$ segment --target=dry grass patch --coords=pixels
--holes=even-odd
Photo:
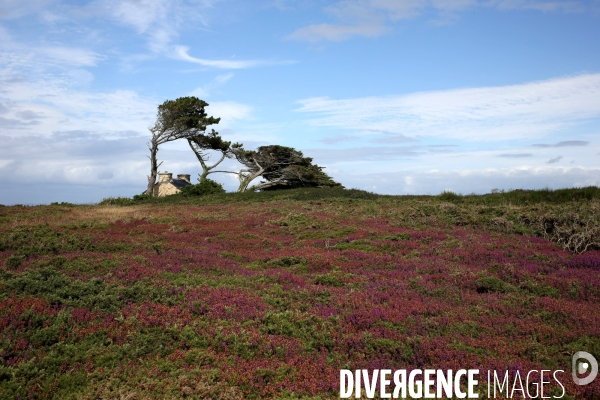
[[[144,219],[148,219],[162,213],[156,213],[162,209],[146,205],[124,207],[118,206],[88,206],[75,208],[71,214],[74,220],[87,220],[85,221],[94,220],[111,223],[119,221],[128,221]]]

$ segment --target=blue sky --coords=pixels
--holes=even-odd
[[[124,0],[72,1],[50,0],[0,0],[0,204],[37,204],[55,201],[96,202],[108,196],[131,196],[144,190],[149,167],[146,144],[158,105],[166,100],[195,94],[209,103],[208,113],[223,120],[215,128],[228,140],[243,142],[247,148],[270,144],[291,146],[303,151],[343,185],[386,194],[437,194],[446,189],[462,193],[486,193],[494,189],[557,188],[600,184],[600,1],[480,0]],[[166,144],[159,152],[163,170],[196,176],[200,169],[186,143]],[[211,175],[232,191],[237,186],[233,175]],[[230,160],[224,167],[233,171],[241,167]]]

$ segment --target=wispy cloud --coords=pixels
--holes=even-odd
[[[306,149],[305,154],[308,154],[320,163],[350,163],[365,162],[393,160],[409,156],[419,156],[425,154],[424,148],[412,146],[401,147],[396,146],[374,147],[358,147],[342,149]]]
[[[383,25],[377,24],[345,25],[329,24],[317,24],[298,29],[288,36],[289,39],[312,42],[313,43],[323,40],[336,41],[342,41],[355,36],[376,37],[390,30],[389,28]]]
[[[353,135],[336,135],[334,136],[325,138],[320,140],[322,143],[329,144],[334,144],[347,142],[354,141],[358,139],[358,137]]]
[[[380,143],[386,143],[390,144],[395,143],[395,144],[411,142],[415,141],[415,139],[407,137],[401,134],[396,134],[388,132],[386,132],[386,134],[380,137],[374,138],[370,141]]]
[[[574,140],[571,140],[567,141],[563,141],[553,144],[533,144],[533,146],[542,148],[563,147],[575,147],[586,146],[590,143],[588,141]]]
[[[558,157],[553,158],[547,161],[546,163],[549,164],[553,164],[558,162],[564,158],[562,156],[558,156]]]
[[[582,123],[592,118],[600,117],[600,73],[575,76],[509,86],[457,89],[444,91],[422,92],[405,95],[334,100],[327,97],[310,98],[298,101],[302,105],[297,111],[311,114],[310,124],[318,126],[354,131],[380,130],[399,132],[408,137],[422,136],[450,138],[474,141],[492,141],[537,138],[562,129],[567,126]]]
[[[306,149],[305,153],[316,159],[319,163],[332,164],[359,164],[363,162],[379,162],[405,160],[409,157],[416,159],[418,158],[420,163],[425,159],[431,161],[426,157],[435,157],[441,154],[449,153],[447,149],[443,147],[422,146],[418,145],[401,146],[397,145],[381,146],[370,146],[366,146],[345,148],[340,149],[324,148],[318,148]]]
[[[561,0],[553,1],[531,0],[495,0],[488,3],[491,6],[495,6],[501,9],[509,10],[520,9],[527,9],[545,12],[559,11],[570,12],[581,12],[586,9],[585,4],[581,1]]]
[[[146,37],[149,49],[156,53],[164,53],[169,51],[172,43],[179,35],[179,31],[183,26],[192,24],[205,27],[209,25],[203,13],[212,7],[218,0],[122,0],[95,0],[86,7],[89,12],[108,16],[120,24],[134,28],[137,33]]]
[[[60,46],[46,46],[37,48],[29,50],[33,53],[36,53],[38,57],[42,55],[53,61],[57,62],[63,65],[67,65],[79,67],[92,67],[97,65],[98,61],[102,59],[103,57],[97,53],[88,49]]]
[[[509,153],[505,154],[501,154],[496,157],[507,158],[528,158],[533,156],[533,154],[529,153]]]
[[[189,47],[185,46],[175,46],[175,58],[201,65],[207,67],[222,69],[243,69],[263,66],[286,65],[295,64],[297,61],[287,60],[227,60],[223,59],[219,60],[197,58],[189,55]]]
[[[460,12],[477,7],[494,7],[505,10],[527,9],[548,12],[552,11],[579,12],[585,10],[585,5],[582,1],[560,0],[552,1],[536,0],[402,0],[342,0],[324,8],[325,13],[332,16],[336,23],[329,23],[315,24],[297,29],[287,37],[296,40],[314,42],[323,40],[334,41],[341,41],[355,36],[376,37],[392,30],[390,24],[395,21],[413,18],[426,13],[433,14],[430,21],[436,24],[445,24],[456,21]]]
[[[232,73],[226,73],[228,74],[217,75],[213,80],[206,84],[193,90],[190,95],[198,97],[203,98],[209,97],[211,92],[215,89],[227,83],[235,75]]]
[[[38,71],[49,68],[71,69],[76,68],[93,67],[97,65],[104,57],[100,54],[90,49],[72,46],[29,44],[24,43],[14,38],[5,30],[0,27],[0,68],[4,71],[10,70],[21,73],[23,69],[34,69]]]
[[[263,60],[214,60],[197,58],[189,55],[189,47],[183,46],[175,46],[175,52],[177,57],[183,60],[201,65],[207,67],[226,69],[242,69],[273,64]]]

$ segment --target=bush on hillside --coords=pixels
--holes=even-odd
[[[206,179],[195,185],[190,185],[185,187],[181,189],[181,195],[187,197],[198,196],[202,196],[214,194],[220,194],[225,193],[223,186],[217,182],[209,179]]]

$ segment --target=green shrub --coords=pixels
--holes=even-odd
[[[0,251],[14,251],[16,255],[37,255],[56,254],[80,251],[96,251],[109,252],[126,249],[129,245],[122,243],[103,243],[96,240],[93,235],[78,232],[70,233],[53,228],[46,224],[23,226],[18,226],[12,229],[9,233],[0,235]],[[18,262],[14,258],[11,263]]]
[[[316,275],[315,278],[315,284],[320,285],[331,286],[336,287],[340,287],[344,285],[343,283],[337,275],[332,273],[327,273],[329,274],[324,274]]]
[[[92,251],[95,247],[93,236],[79,233],[69,234],[53,229],[49,225],[43,225],[21,226],[15,227],[7,234],[0,237],[0,251],[4,251],[11,250],[20,255],[43,254],[54,254],[62,252],[69,252],[81,250],[85,250]],[[13,258],[12,263],[18,262]]]
[[[171,300],[169,296],[165,296],[167,290],[163,288],[155,288],[142,282],[136,282],[132,286],[126,287],[106,284],[102,279],[94,278],[84,282],[70,278],[50,266],[36,270],[28,270],[21,274],[8,273],[0,271],[0,281],[4,282],[0,292],[0,296],[13,295],[21,295],[36,296],[45,299],[52,304],[103,310],[109,312],[114,312],[129,302],[154,301],[158,302]]]
[[[5,266],[10,269],[15,269],[19,267],[25,259],[26,257],[22,255],[11,255],[10,257],[5,260]]]
[[[267,263],[268,266],[276,268],[277,267],[291,267],[300,264],[306,265],[307,264],[306,260],[302,257],[296,256],[286,256],[282,257],[269,260]]]
[[[134,195],[133,197],[133,201],[140,201],[147,200],[152,198],[152,196],[144,192],[144,193],[138,195]]]
[[[110,198],[106,198],[99,202],[99,205],[120,205],[122,206],[129,205],[133,204],[133,200],[129,198],[125,197],[108,197]]]
[[[512,292],[516,290],[514,286],[503,281],[496,277],[486,277],[478,279],[475,283],[477,288],[477,293],[503,293]]]
[[[220,194],[225,193],[223,186],[217,182],[209,179],[206,179],[197,184],[186,186],[181,189],[181,195],[187,197],[198,196],[202,196],[214,194]]]
[[[462,198],[462,196],[455,193],[451,191],[443,191],[438,197],[439,199],[450,202],[460,201]]]

